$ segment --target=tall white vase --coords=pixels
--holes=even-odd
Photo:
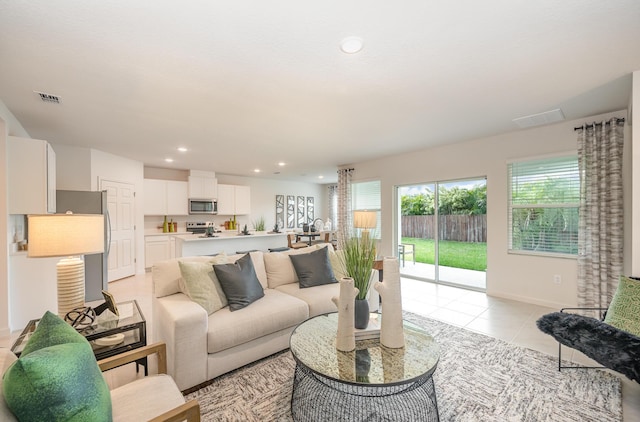
[[[400,280],[399,263],[397,258],[393,257],[385,257],[383,261],[383,282],[375,282],[374,289],[380,293],[382,300],[381,331],[380,338],[380,343],[385,346],[391,348],[399,348],[404,347],[404,337],[402,313],[401,288]]]
[[[354,322],[354,314],[355,298],[360,290],[354,287],[354,278],[346,277],[339,280],[340,286],[340,296],[331,298],[338,308],[338,324],[336,342],[336,349],[347,352],[355,349]]]

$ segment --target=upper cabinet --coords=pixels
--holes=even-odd
[[[230,185],[218,184],[218,215],[246,215],[251,213],[250,186]]]
[[[9,214],[43,214],[56,212],[56,159],[55,152],[47,141],[9,136],[7,140],[8,195],[8,206]]]
[[[144,179],[144,215],[188,215],[188,182],[151,179]]]
[[[217,180],[215,177],[215,173],[202,171],[191,170],[189,177],[189,198],[200,199],[217,199],[218,194],[217,189]]]

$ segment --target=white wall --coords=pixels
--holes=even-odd
[[[630,116],[632,131],[631,137],[632,161],[635,165],[632,171],[632,206],[631,210],[638,210],[631,214],[631,225],[632,241],[630,253],[631,257],[631,266],[630,271],[632,276],[640,276],[640,70],[633,73],[633,83]]]
[[[91,150],[88,148],[75,147],[57,144],[52,144],[52,147],[56,153],[56,188],[59,190],[72,190],[87,191],[91,190]]]
[[[237,219],[240,225],[247,224],[250,229],[253,221],[260,217],[264,217],[266,229],[271,230],[275,224],[275,195],[282,195],[289,195],[314,197],[314,201],[315,217],[325,220],[328,216],[327,203],[326,185],[289,181],[282,181],[275,179],[267,179],[237,176],[227,175],[216,173],[216,177],[219,184],[243,185],[250,186],[251,190],[251,215],[247,216],[238,216]],[[216,220],[224,221],[229,216],[218,216]],[[286,203],[285,205],[285,222],[286,220]]]
[[[487,294],[544,305],[555,308],[576,305],[577,289],[577,265],[575,259],[553,258],[508,254],[507,200],[508,194],[507,161],[515,159],[525,158],[576,150],[576,135],[573,128],[587,122],[600,121],[613,116],[626,117],[626,111],[621,111],[553,125],[514,132],[441,147],[433,148],[355,164],[348,166],[355,168],[353,181],[381,179],[382,231],[381,252],[386,255],[394,255],[393,250],[395,232],[393,224],[395,186],[435,181],[487,176]],[[552,280],[556,273],[562,277],[562,284],[554,284]],[[625,136],[628,143],[630,136],[630,128],[625,124]]]

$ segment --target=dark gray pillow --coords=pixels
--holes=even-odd
[[[230,311],[241,309],[256,301],[264,296],[263,288],[257,277],[250,255],[247,254],[232,264],[219,264],[213,266],[216,275],[227,299],[229,305]]]
[[[328,252],[326,246],[315,251],[308,253],[289,255],[299,280],[299,284],[300,288],[305,288],[338,282],[334,275],[329,259]]]

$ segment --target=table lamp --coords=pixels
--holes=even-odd
[[[363,241],[368,242],[369,238],[369,229],[377,227],[377,213],[374,211],[361,210],[359,211],[354,211],[354,227],[362,229],[362,235]]]
[[[75,308],[84,306],[85,300],[85,283],[84,260],[80,255],[104,252],[104,216],[100,214],[76,214],[68,213],[65,214],[28,215],[28,257],[64,257],[57,263],[57,279],[58,315],[63,318],[70,311]]]

